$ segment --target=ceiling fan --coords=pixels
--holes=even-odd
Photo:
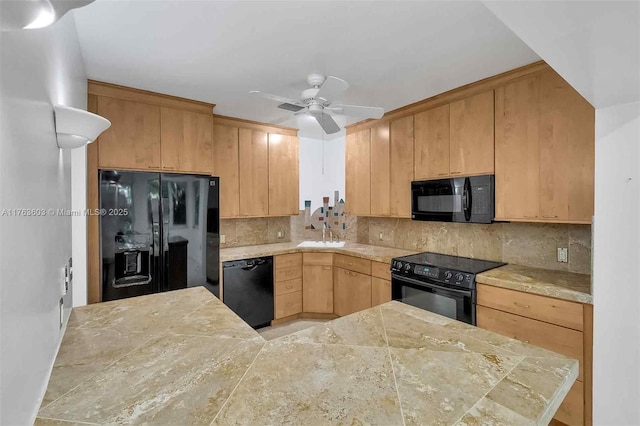
[[[307,81],[312,87],[303,91],[299,100],[289,98],[258,91],[249,92],[280,103],[277,107],[291,112],[295,115],[308,114],[315,118],[326,134],[331,134],[339,132],[340,128],[333,118],[331,114],[351,116],[364,119],[369,118],[381,118],[384,113],[384,109],[380,107],[361,106],[337,104],[333,104],[333,100],[348,89],[349,85],[346,81],[334,76],[327,76],[317,73],[312,73],[307,77]],[[286,121],[293,116],[289,115],[270,122],[274,124]]]

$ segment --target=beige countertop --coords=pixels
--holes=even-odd
[[[476,275],[476,281],[480,283],[510,289],[582,303],[593,304],[593,297],[591,293],[591,275],[543,269],[510,264]]]
[[[476,275],[477,282],[490,285],[558,298],[565,300],[593,304],[593,299],[591,292],[591,279],[590,275],[543,269],[510,264]],[[414,254],[415,252],[399,249],[348,242],[341,248],[301,248],[297,247],[298,242],[281,243],[247,246],[221,249],[221,261],[237,260],[255,257],[275,255],[299,252],[315,252],[322,251],[338,253],[386,263],[390,262],[392,258]]]
[[[578,375],[578,361],[394,301],[267,342],[204,288],[200,287],[75,308],[72,312],[35,425],[81,423],[219,424],[436,424],[547,424]]]
[[[336,248],[303,248],[297,247],[298,242],[281,243],[257,245],[229,248],[221,248],[220,253],[221,261],[226,261],[244,259],[255,257],[276,255],[300,252],[327,252],[343,254],[385,263],[390,263],[391,258],[415,254],[415,252],[400,249],[369,245],[351,242],[346,242],[344,247]]]

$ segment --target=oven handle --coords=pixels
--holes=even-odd
[[[422,281],[392,273],[391,275],[392,279],[395,279],[424,287],[431,288],[443,291],[466,296],[472,296],[472,290],[460,290],[452,289],[447,287],[441,286],[431,283],[426,283]]]

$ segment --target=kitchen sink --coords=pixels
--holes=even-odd
[[[298,247],[305,248],[333,248],[344,247],[345,243],[344,241],[338,242],[332,242],[326,241],[328,242],[318,241],[303,241],[296,246]]]

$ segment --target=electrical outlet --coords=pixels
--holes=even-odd
[[[283,238],[284,234],[282,230],[278,230],[277,233],[277,238]]]
[[[68,271],[67,266],[60,268],[59,273],[59,277],[60,291],[61,291],[60,295],[63,296],[67,294],[68,285],[67,282]]]
[[[568,249],[566,248],[557,248],[557,261],[563,263],[568,263]]]
[[[225,244],[226,242],[226,235],[222,234],[220,236],[220,242],[221,244]]]
[[[379,240],[382,241],[383,239],[383,233],[381,232],[379,232]]]

